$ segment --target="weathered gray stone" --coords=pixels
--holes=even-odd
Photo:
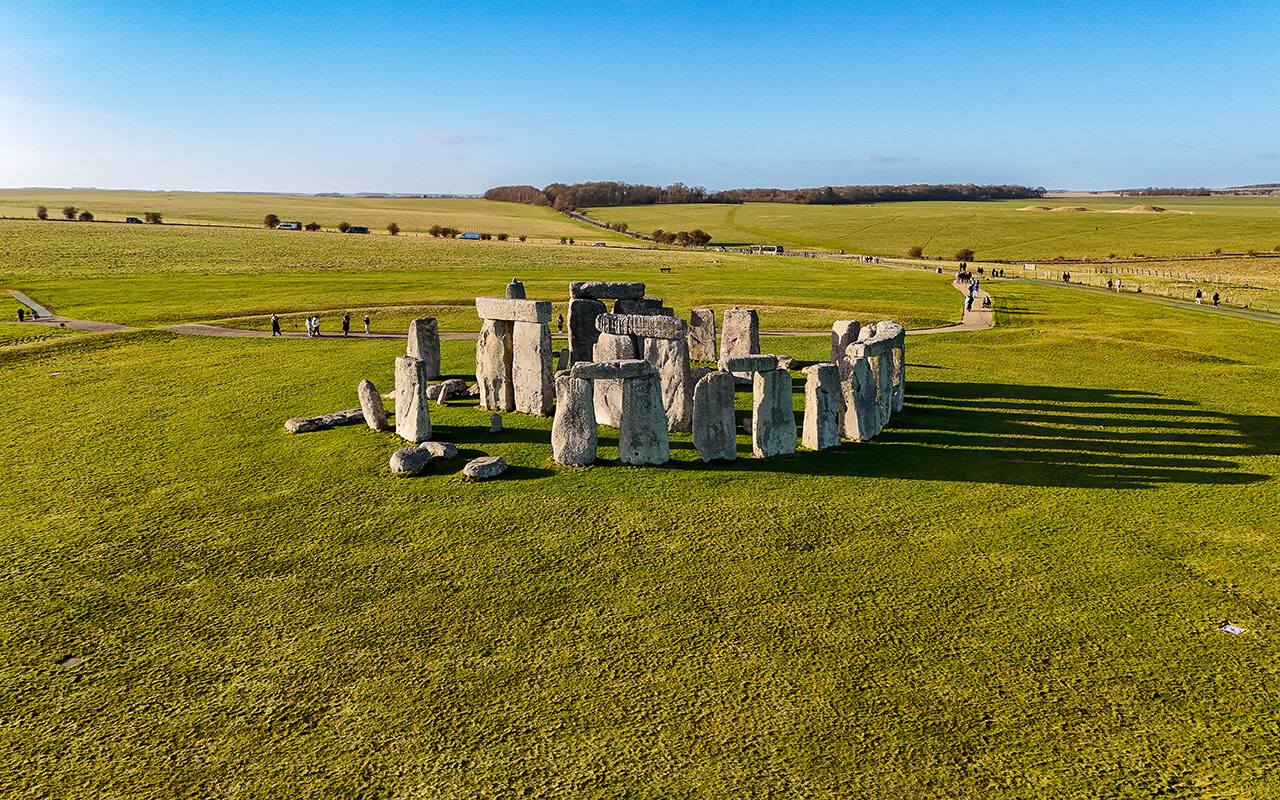
[[[705,367],[696,367],[690,369],[691,381],[695,387],[700,380],[707,375],[717,371],[713,369]]]
[[[881,430],[888,425],[892,412],[894,399],[893,368],[892,349],[889,352],[878,358],[869,359],[877,382],[877,392],[876,399],[879,418],[879,426]]]
[[[614,379],[597,379],[594,388],[596,423],[618,428],[622,396],[622,382],[620,378]],[[610,334],[601,334],[593,350],[593,361],[597,363],[633,360],[637,359],[638,355],[634,339],[629,336],[618,336]]]
[[[776,355],[779,370],[780,369],[789,370],[797,370],[799,367],[798,362],[792,357],[788,355]]]
[[[433,384],[429,384],[424,391],[427,399],[433,402],[438,402],[443,388],[443,383],[437,383]]]
[[[539,416],[551,416],[554,408],[554,393],[552,355],[552,342],[549,324],[543,323],[517,322],[513,322],[513,349],[512,380],[514,388],[516,411]]]
[[[873,337],[849,345],[846,349],[846,358],[876,358],[890,353],[892,349],[892,341]]]
[[[805,368],[803,372],[806,376],[805,401],[801,440],[802,445],[811,450],[826,449],[840,445],[840,435],[838,422],[840,399],[840,370],[835,364],[817,364]]]
[[[597,454],[598,438],[594,409],[593,381],[575,378],[568,374],[562,374],[556,377],[556,408],[551,433],[554,460],[560,464],[586,466],[594,463]]]
[[[522,282],[513,278],[506,288],[505,295],[506,299],[526,299],[525,287]]]
[[[727,309],[723,314],[720,357],[721,370],[725,369],[723,365],[728,359],[750,355],[759,353],[759,323],[757,314],[754,309],[735,308]],[[751,377],[746,372],[741,377]]]
[[[390,457],[389,468],[392,474],[403,476],[414,475],[424,472],[435,459],[431,452],[418,447],[406,447],[398,450]]]
[[[692,396],[694,386],[691,379],[687,341],[683,337],[678,339],[644,338],[643,343],[645,360],[654,366],[658,374],[668,431],[690,432],[692,423]],[[674,320],[684,325],[684,320]]]
[[[480,481],[496,477],[506,471],[509,466],[501,456],[487,456],[471,460],[464,466],[462,471],[465,476],[473,480]]]
[[[386,431],[390,429],[387,419],[387,415],[382,397],[371,382],[366,379],[358,383],[357,394],[361,406],[363,418],[370,428],[376,431]]]
[[[691,360],[699,362],[713,362],[717,361],[716,350],[716,327],[714,311],[710,309],[692,309],[689,323],[689,332],[688,336]]]
[[[837,364],[846,357],[846,348],[851,344],[857,341],[861,328],[859,321],[837,321],[832,324],[831,337],[831,353],[830,360],[832,364]]]
[[[755,373],[753,391],[753,410],[752,451],[757,458],[766,458],[793,453],[796,449],[797,429],[794,414],[792,388],[792,376],[785,369]]]
[[[491,433],[497,433],[503,431],[503,417],[499,414],[495,413],[490,415],[490,421],[491,423],[489,431]]]
[[[742,420],[741,427],[740,425],[743,434],[749,437],[753,436],[753,418],[749,415]]]
[[[722,371],[731,372],[735,374],[746,374],[767,371],[773,371],[779,369],[778,356],[766,354],[757,354],[757,355],[733,357],[721,360],[720,367]]]
[[[513,351],[512,346],[513,322],[486,319],[482,326],[476,345],[476,376],[479,387],[480,407],[501,412],[515,410],[515,397],[512,376]]]
[[[617,380],[645,376],[650,374],[652,365],[647,361],[638,359],[607,362],[592,362],[576,364],[569,371],[573,378],[588,380],[605,380],[612,379]]]
[[[465,395],[468,391],[468,387],[465,380],[457,378],[453,378],[445,381],[439,384],[435,397],[431,398],[438,404],[443,405],[449,400],[454,397]]]
[[[624,379],[622,389],[622,406],[619,423],[619,458],[622,463],[636,465],[656,465],[666,463],[670,458],[666,416],[662,405],[661,392],[658,376],[651,368],[648,376]]]
[[[418,359],[402,356],[395,359],[395,433],[408,441],[417,443],[430,439],[432,430],[428,401],[426,395],[426,363]]]
[[[568,339],[571,363],[593,361],[592,349],[600,334],[595,324],[597,317],[608,312],[605,303],[595,299],[571,299],[568,308]]]
[[[660,310],[660,315],[667,317],[675,317],[675,312],[673,307],[662,306]]]
[[[439,332],[436,318],[432,317],[415,319],[410,322],[407,339],[407,356],[425,362],[426,376],[428,380],[440,377],[440,365],[441,361]]]
[[[571,365],[570,350],[566,348],[559,350],[557,357],[557,363],[556,370],[560,371],[568,369]]]
[[[638,282],[619,282],[586,281],[582,282],[571,282],[570,287],[570,298],[615,299],[639,299],[644,297],[645,289],[645,284]]]
[[[879,414],[876,396],[878,385],[869,360],[864,357],[850,357],[839,363],[841,388],[840,428],[844,438],[866,442],[879,433]]]
[[[478,316],[482,319],[534,323],[550,323],[552,319],[552,305],[550,301],[488,297],[477,297],[475,301]]]
[[[728,373],[711,372],[699,380],[694,389],[692,424],[693,443],[703,461],[708,462],[715,460],[734,460],[737,456],[737,440],[735,426],[735,408],[734,404],[735,386],[732,376]]]
[[[620,299],[614,302],[612,313],[620,315],[627,315],[631,314],[647,316],[653,316],[660,315],[663,302],[661,298],[645,297],[637,299]]]
[[[343,411],[330,413],[314,417],[302,417],[289,419],[284,424],[285,429],[292,433],[302,433],[326,430],[345,425],[356,424],[364,420],[364,413],[362,407]]]
[[[670,317],[637,315],[601,314],[596,319],[596,327],[601,333],[673,340],[684,340],[687,335],[687,323],[683,320]]]
[[[424,450],[431,454],[434,458],[445,460],[450,460],[457,457],[459,450],[453,443],[434,441],[426,441],[418,445],[419,449]]]

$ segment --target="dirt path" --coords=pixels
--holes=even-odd
[[[961,322],[955,325],[937,328],[908,330],[906,335],[922,335],[966,331],[978,331],[990,329],[994,326],[994,308],[983,308],[984,304],[991,299],[988,293],[979,289],[974,295],[973,310],[967,310],[962,304],[962,315]],[[957,280],[952,283],[953,288],[967,299],[969,292],[969,284],[963,284]]]

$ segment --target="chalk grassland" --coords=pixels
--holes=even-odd
[[[503,434],[487,435],[488,414],[467,401],[431,410],[440,438],[457,442],[464,456],[503,455],[513,466],[507,481],[463,483],[455,461],[409,481],[386,474],[396,438],[358,427],[295,437],[282,432],[285,417],[351,407],[361,377],[388,391],[399,342],[217,340],[149,333],[79,337],[8,348],[0,357],[10,391],[1,394],[0,483],[0,787],[20,796],[586,796],[811,797],[1276,796],[1280,791],[1278,650],[1280,397],[1274,326],[1116,297],[1032,285],[994,284],[1000,327],[987,333],[909,339],[907,407],[876,442],[770,460],[705,467],[678,434],[670,467],[566,469],[549,462],[549,421],[510,414]],[[445,374],[471,376],[471,343],[444,342]],[[794,342],[803,361],[825,358],[825,341]],[[601,457],[616,458],[616,439],[604,432]],[[1240,637],[1217,630],[1226,621],[1247,629]]]
[[[1032,204],[1050,207],[1088,207],[1094,211],[1021,211],[1030,201],[900,203],[846,206],[804,206],[777,204],[649,206],[587,209],[592,220],[626,222],[633,231],[702,229],[712,235],[712,245],[782,244],[789,248],[905,257],[912,246],[922,246],[926,256],[950,259],[961,248],[972,248],[979,259],[1027,260],[1142,255],[1150,257],[1210,253],[1217,249],[1232,253],[1271,252],[1280,242],[1280,198],[1249,197],[1165,198],[1092,198],[1036,201]],[[1183,213],[1104,213],[1150,204]],[[1275,272],[1274,261],[1260,268]]]
[[[783,330],[825,330],[836,318],[897,319],[912,328],[952,324],[958,317],[958,297],[943,278],[922,272],[878,269],[852,263],[753,257],[703,252],[443,240],[426,237],[355,236],[332,233],[303,234],[259,229],[76,223],[61,224],[0,220],[0,285],[19,289],[64,316],[139,326],[204,322],[266,330],[271,312],[283,315],[286,329],[300,329],[302,317],[319,312],[324,330],[335,330],[341,313],[371,314],[376,330],[406,330],[409,318],[436,315],[444,330],[478,330],[473,301],[477,294],[500,295],[511,278],[521,278],[530,298],[557,300],[557,313],[564,313],[572,279],[643,280],[651,295],[667,298],[685,318],[692,307],[754,306]]]
[[[434,225],[462,230],[557,241],[562,235],[588,241],[603,240],[621,244],[634,241],[627,237],[570,220],[548,208],[471,199],[423,198],[332,198],[295,195],[264,195],[229,193],[161,192],[84,190],[0,189],[0,216],[19,219],[35,219],[37,205],[47,206],[51,222],[66,223],[61,210],[68,205],[92,212],[97,220],[121,222],[128,216],[142,218],[147,211],[160,212],[166,224],[226,225],[260,227],[266,214],[274,214],[284,221],[317,222],[327,231],[335,231],[341,221],[370,228],[371,235],[387,235],[386,225],[395,221],[405,233],[423,233]],[[306,231],[279,231],[279,236],[316,235]]]

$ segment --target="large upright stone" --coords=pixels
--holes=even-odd
[[[690,357],[692,361],[707,362],[713,362],[717,361],[716,350],[716,331],[714,311],[710,309],[692,309],[689,323],[689,341]]]
[[[690,362],[687,343],[684,338],[677,339],[643,338],[644,359],[654,366],[658,374],[668,431],[690,432],[692,423],[692,403],[693,385],[690,373]],[[673,320],[684,325],[684,320]]]
[[[554,460],[561,464],[582,466],[591,464],[596,460],[598,439],[594,407],[593,381],[587,379],[575,378],[568,374],[561,374],[556,377],[556,407],[551,433]]]
[[[364,420],[370,428],[376,431],[385,431],[389,429],[385,407],[381,396],[369,380],[365,379],[359,382],[357,392]]]
[[[674,339],[687,339],[687,323],[683,320],[670,317],[629,314],[602,314],[597,317],[595,323],[600,332],[618,335],[629,335],[644,338]]]
[[[571,363],[593,361],[593,347],[598,340],[599,332],[596,326],[596,318],[607,312],[605,304],[598,299],[571,299],[568,308],[568,337]]]
[[[594,390],[594,401],[597,423],[618,428],[622,404],[622,379],[618,379],[596,379]],[[635,342],[630,336],[617,336],[610,334],[601,334],[593,350],[593,362],[609,362],[633,360],[639,355],[636,351]]]
[[[794,453],[796,449],[796,438],[797,430],[794,415],[791,374],[784,369],[755,373],[753,380],[752,451],[757,458],[765,458]]]
[[[513,348],[512,379],[516,411],[541,416],[551,416],[554,406],[553,361],[552,339],[549,325],[544,323],[513,322],[512,344]]]
[[[513,348],[513,323],[509,321],[491,320],[485,319],[476,343],[476,377],[479,388],[480,407],[495,411],[513,411],[515,407],[515,395],[512,380]]]
[[[708,462],[715,460],[734,460],[737,456],[737,442],[735,420],[735,381],[728,372],[711,372],[699,380],[694,390],[692,425],[693,443],[703,461]]]
[[[619,428],[619,458],[622,463],[636,465],[656,465],[666,463],[670,458],[666,418],[662,404],[660,384],[656,372],[651,372],[648,376],[624,379],[622,389],[622,405]]]
[[[839,363],[841,390],[840,429],[845,438],[858,441],[868,441],[880,431],[878,405],[876,401],[877,381],[868,358],[851,355]]]
[[[525,287],[521,281],[513,278],[511,282],[507,285],[504,296],[508,299],[526,299]]]
[[[427,375],[425,362],[405,355],[395,359],[395,431],[397,435],[416,444],[431,439],[431,424],[428,400],[426,394]]]
[[[619,282],[586,281],[582,282],[571,282],[570,287],[570,298],[615,299],[642,299],[645,294],[645,284],[640,282]]]
[[[428,379],[434,379],[440,377],[441,354],[440,349],[440,340],[437,319],[432,317],[411,320],[409,327],[407,341],[407,356],[421,360],[426,364],[426,374]]]
[[[755,309],[744,309],[735,307],[724,311],[721,339],[720,361],[722,365],[727,359],[759,353],[759,321]],[[742,377],[750,377],[750,374],[742,373]]]
[[[848,345],[857,341],[861,329],[858,321],[837,321],[833,323],[831,334],[831,363],[837,364],[844,359]]]
[[[802,445],[811,450],[826,449],[840,445],[840,435],[838,421],[840,398],[840,370],[835,364],[817,364],[804,368],[803,372],[806,376],[805,403],[801,439]]]

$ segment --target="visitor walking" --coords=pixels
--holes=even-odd
[[[274,312],[271,316],[272,337],[281,335],[278,316]]]
[[[370,316],[366,313],[363,317],[364,331],[366,334],[370,333]]]
[[[1196,291],[1194,300],[1195,304],[1200,305],[1202,304],[1202,292],[1199,288]]]
[[[23,323],[25,314],[25,309],[19,308],[17,311],[18,321]]]
[[[557,316],[557,324],[559,332],[563,332],[564,326],[564,318],[562,313]]]
[[[1219,306],[1220,298],[1219,293],[1215,292],[1212,299],[1213,301],[1213,305],[1215,308]]]
[[[313,315],[311,319],[312,323],[312,332],[315,337],[320,337],[320,323],[318,315]]]
[[[306,317],[308,318],[304,318],[304,325],[307,338],[312,338],[311,317]]]
[[[349,313],[344,313],[342,320],[342,326],[344,338],[349,335],[350,319]]]

